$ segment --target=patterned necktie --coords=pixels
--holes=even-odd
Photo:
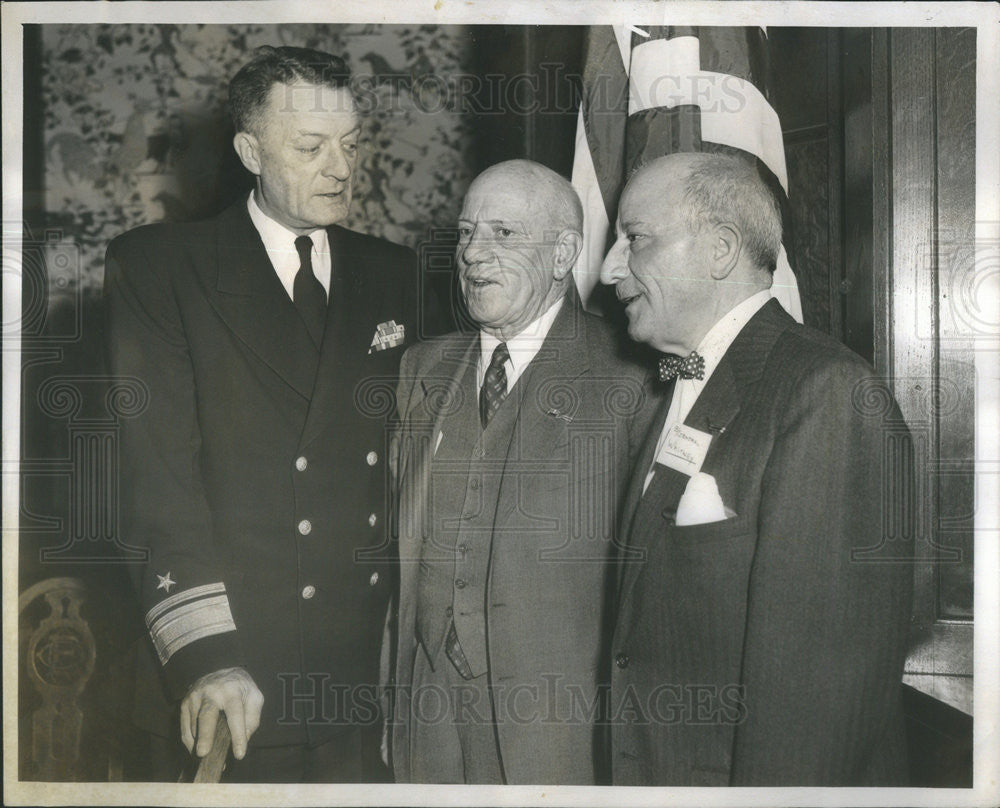
[[[300,236],[295,239],[295,246],[300,259],[300,267],[295,277],[293,287],[293,301],[317,348],[321,345],[325,326],[327,307],[327,297],[324,288],[313,272],[311,257],[313,242],[309,236]]]
[[[705,362],[704,358],[694,351],[685,358],[674,355],[668,355],[660,358],[658,363],[659,381],[668,381],[676,377],[683,379],[695,379],[700,380],[704,379]]]
[[[484,430],[507,394],[507,379],[504,364],[509,358],[508,348],[505,343],[500,343],[494,350],[490,364],[485,373],[479,399],[481,423]]]
[[[445,652],[449,659],[463,678],[464,679],[470,679],[474,678],[471,666],[466,657],[460,643],[454,621],[452,621],[448,630],[445,643]]]

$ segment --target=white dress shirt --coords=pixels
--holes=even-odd
[[[653,463],[646,476],[643,492],[648,488],[656,467],[655,458],[659,456],[671,428],[676,424],[683,424],[715,369],[735,339],[750,320],[772,297],[770,290],[763,290],[742,301],[716,322],[695,350],[705,359],[704,375],[701,380],[677,377],[669,409],[657,445]]]
[[[261,210],[251,192],[247,205],[250,218],[261,237],[268,256],[280,282],[285,289],[290,299],[294,300],[294,279],[300,267],[300,260],[295,245],[295,240],[299,235],[273,219]],[[313,244],[311,256],[313,271],[329,297],[331,274],[331,260],[327,233],[324,228],[319,228],[308,234]]]
[[[528,325],[523,331],[506,341],[510,358],[504,363],[507,381],[507,391],[509,392],[540,349],[563,303],[564,298],[560,298],[537,319]],[[481,391],[485,373],[492,359],[493,352],[503,340],[481,331],[480,336],[480,355],[477,367],[477,389]]]

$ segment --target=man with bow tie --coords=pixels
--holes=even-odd
[[[377,707],[379,644],[394,571],[386,560],[386,423],[402,351],[419,334],[417,257],[408,249],[340,227],[349,210],[358,158],[360,121],[344,60],[312,49],[262,47],[229,84],[235,151],[255,180],[255,190],[212,219],[188,224],[156,224],[131,231],[110,243],[105,268],[111,371],[140,380],[148,389],[148,406],[121,426],[122,541],[148,549],[148,562],[134,571],[151,640],[141,652],[136,718],[153,736],[154,777],[176,781],[184,749],[206,755],[218,720],[228,722],[234,753],[223,779],[264,782],[378,780],[380,722]]]
[[[645,400],[644,371],[618,357],[616,334],[608,323],[582,310],[571,273],[583,243],[581,203],[569,182],[542,165],[517,159],[488,168],[470,186],[459,220],[458,277],[476,333],[451,335],[415,346],[403,356],[397,399],[402,426],[398,451],[400,591],[393,689],[397,700],[390,745],[395,777],[400,782],[519,784],[594,784],[601,747],[595,741],[600,686],[606,675],[605,623],[609,613],[608,586],[617,508],[632,445],[631,420]]]
[[[795,323],[768,294],[782,233],[778,205],[753,165],[735,156],[677,153],[646,165],[631,178],[620,201],[616,241],[602,267],[602,282],[616,285],[632,338],[660,351],[661,404],[634,469],[623,509],[619,603],[610,650],[613,662],[610,709],[613,782],[624,785],[904,785],[906,765],[900,698],[913,575],[911,523],[902,516],[912,487],[909,434],[888,388],[865,362],[828,336]]]

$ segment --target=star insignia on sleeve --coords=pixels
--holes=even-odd
[[[177,583],[171,578],[171,573],[169,570],[165,576],[157,575],[156,576],[158,580],[157,590],[162,589],[169,595],[170,587]]]

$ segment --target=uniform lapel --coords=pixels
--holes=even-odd
[[[245,345],[298,393],[308,399],[312,393],[318,354],[294,305],[278,279],[258,233],[250,220],[245,200],[241,200],[219,215],[215,259],[218,270],[215,304],[220,316]]]
[[[396,376],[386,377],[371,376],[368,371],[370,342],[376,326],[375,317],[380,308],[373,281],[379,274],[379,267],[368,250],[358,248],[359,238],[349,230],[331,225],[327,230],[331,259],[331,286],[327,317],[314,388],[302,438],[303,448],[322,435],[326,424],[333,418],[349,424],[353,415],[347,415],[357,406],[356,393],[364,392],[361,401],[392,401],[397,380]],[[362,381],[379,389],[355,390],[356,385]],[[371,395],[383,389],[388,395]],[[367,414],[377,417],[380,413],[372,412]]]

